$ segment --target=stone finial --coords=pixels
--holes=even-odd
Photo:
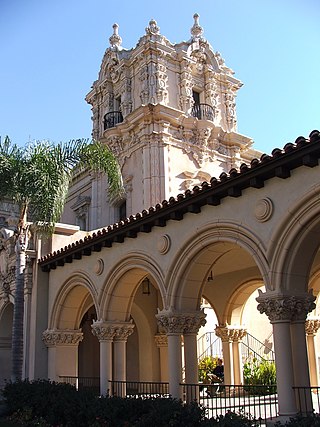
[[[149,26],[145,28],[146,34],[159,34],[160,32],[160,28],[157,24],[157,22],[153,19],[152,18],[149,22]]]
[[[113,23],[113,33],[110,37],[109,40],[111,47],[120,47],[122,42],[122,38],[120,37],[118,33],[119,25],[115,23],[114,25]]]
[[[194,20],[194,24],[191,29],[190,32],[191,30],[192,41],[200,40],[204,40],[203,36],[202,38],[203,33],[203,29],[199,24],[199,14],[195,13],[193,16]]]

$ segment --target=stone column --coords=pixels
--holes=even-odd
[[[279,407],[279,415],[288,417],[297,414],[297,406],[293,386],[300,385],[295,383],[296,378],[293,370],[297,369],[302,371],[306,375],[307,357],[302,361],[304,351],[299,352],[299,345],[303,346],[303,340],[301,343],[301,332],[297,323],[293,328],[299,335],[292,340],[293,334],[291,336],[291,322],[304,318],[305,319],[308,312],[313,310],[315,306],[313,295],[308,294],[297,296],[277,294],[275,292],[263,293],[260,291],[257,299],[258,303],[257,309],[262,313],[266,313],[273,327],[275,354],[277,374],[277,384]],[[311,400],[311,396],[305,396],[306,407],[309,407]]]
[[[126,392],[126,383],[125,385],[126,377],[126,343],[129,336],[133,333],[134,325],[132,322],[113,322],[113,327],[115,332],[114,337],[114,377],[115,381],[119,381],[121,385],[117,390],[117,395],[125,398]]]
[[[224,366],[224,383],[228,385],[233,385],[234,383],[233,355],[233,352],[231,336],[231,329],[229,329],[227,325],[219,325],[221,326],[216,326],[215,331],[216,336],[218,336],[222,341],[223,360]]]
[[[53,329],[51,330],[47,330],[43,332],[42,338],[45,344],[48,348],[48,378],[53,381],[60,381],[61,376],[71,377],[70,382],[77,386],[78,374],[78,345],[83,339],[83,333],[79,330],[73,330],[67,329],[63,330]]]
[[[160,353],[160,378],[161,382],[168,382],[169,378],[168,365],[168,339],[166,335],[164,334],[156,334],[155,336],[155,340],[156,344],[159,349]]]
[[[198,376],[198,367],[197,344],[197,335],[200,327],[205,325],[206,321],[205,319],[206,315],[203,310],[197,312],[185,314],[184,341],[184,348],[185,370],[185,383],[193,385],[194,384],[198,384],[199,379]],[[187,388],[187,394],[186,398],[188,402],[195,400],[199,401],[199,387],[195,386],[191,386]]]
[[[92,333],[98,338],[100,345],[100,395],[112,394],[112,389],[110,393],[109,381],[112,381],[112,345],[113,339],[115,335],[115,330],[112,323],[100,320],[95,322],[91,325],[92,329]]]
[[[181,376],[182,370],[181,336],[183,334],[185,325],[185,319],[182,314],[171,309],[167,310],[163,310],[156,315],[160,329],[166,332],[168,340],[168,356],[169,378],[169,392],[172,397],[178,399],[182,399],[182,392],[180,384],[182,380]]]
[[[234,383],[236,385],[244,384],[243,383],[243,375],[242,362],[241,351],[240,346],[242,338],[247,334],[246,330],[242,328],[231,328],[230,331],[230,336],[232,343],[233,361]]]
[[[318,363],[316,355],[315,342],[315,337],[318,330],[320,326],[320,319],[307,319],[305,323],[305,328],[307,339],[307,346],[309,365],[310,378],[310,382],[312,386],[318,386]]]

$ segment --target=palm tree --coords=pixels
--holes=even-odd
[[[25,252],[28,242],[30,219],[35,231],[49,235],[53,233],[55,223],[59,220],[63,210],[75,168],[82,168],[107,173],[110,193],[116,194],[121,192],[122,184],[119,165],[108,147],[98,142],[80,139],[64,143],[55,144],[45,141],[29,144],[24,149],[12,143],[7,136],[2,142],[0,138],[0,200],[7,199],[13,200],[20,208],[20,217],[15,232],[16,268],[15,299],[14,303],[12,337],[12,370],[11,377],[12,381],[22,378],[23,352],[24,284],[24,274],[26,259]]]

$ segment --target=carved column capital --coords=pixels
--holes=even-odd
[[[317,332],[320,327],[320,318],[315,318],[317,319],[307,319],[305,324],[306,334],[309,336],[315,336]]]
[[[124,341],[126,342],[128,338],[133,332],[134,327],[135,325],[131,322],[115,322],[114,325],[115,334],[114,337],[114,341]]]
[[[231,327],[227,325],[220,325],[215,327],[215,335],[221,338],[222,342],[239,342],[247,333],[246,329],[242,328]]]
[[[48,329],[42,333],[42,339],[47,347],[53,347],[61,345],[66,346],[64,345],[77,346],[83,339],[83,334],[81,329],[77,330],[73,330],[69,329],[61,330],[56,329],[48,330]]]
[[[99,342],[102,341],[113,341],[113,339],[115,335],[115,330],[114,326],[112,322],[105,322],[101,320],[97,321],[95,321],[91,326],[92,330],[92,334],[98,338]]]
[[[305,321],[308,313],[312,311],[316,306],[314,302],[316,298],[312,293],[312,292],[301,295],[289,295],[275,294],[259,291],[259,297],[256,298],[258,304],[257,308],[260,313],[265,313],[268,317],[271,323],[282,321]]]
[[[167,335],[163,334],[156,334],[154,338],[155,338],[155,342],[158,348],[163,347],[167,347],[168,345],[168,340]]]
[[[156,315],[157,321],[158,319],[159,328],[164,330],[168,334],[195,334],[199,331],[200,327],[205,325],[206,321],[205,319],[206,315],[203,310],[199,311],[189,312],[178,312],[170,309],[168,310],[163,310]]]
[[[92,329],[92,333],[101,341],[127,341],[128,337],[133,333],[134,325],[132,322],[108,321],[98,320],[91,325]]]

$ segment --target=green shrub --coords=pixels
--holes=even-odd
[[[208,356],[205,357],[199,361],[198,365],[199,381],[204,383],[208,382],[209,378],[208,376],[209,374],[213,374],[213,372],[218,363],[218,357]]]
[[[276,389],[276,369],[274,361],[263,360],[259,361],[257,358],[251,357],[244,363],[243,370],[244,384],[252,386],[267,386],[264,388],[260,387],[253,388],[253,392],[257,393],[261,393],[268,394],[275,393]]]
[[[201,424],[201,426],[206,427],[217,427],[215,426],[222,427],[256,427],[260,426],[260,422],[241,412],[237,413],[232,412],[228,411],[225,415],[221,415],[216,418],[210,419],[207,424]]]
[[[311,414],[307,416],[299,415],[293,418],[292,418],[284,424],[276,423],[277,427],[283,426],[294,427],[313,427],[320,426],[320,415],[318,414]]]
[[[12,383],[7,383],[2,393],[5,399],[9,413],[18,413],[22,418],[26,416],[32,419],[36,418],[45,420],[50,425],[65,425],[79,427],[84,427],[88,426],[88,421],[93,419],[94,415],[94,403],[96,399],[92,392],[86,391],[77,391],[72,385],[51,382],[46,380],[30,381],[25,380]]]

